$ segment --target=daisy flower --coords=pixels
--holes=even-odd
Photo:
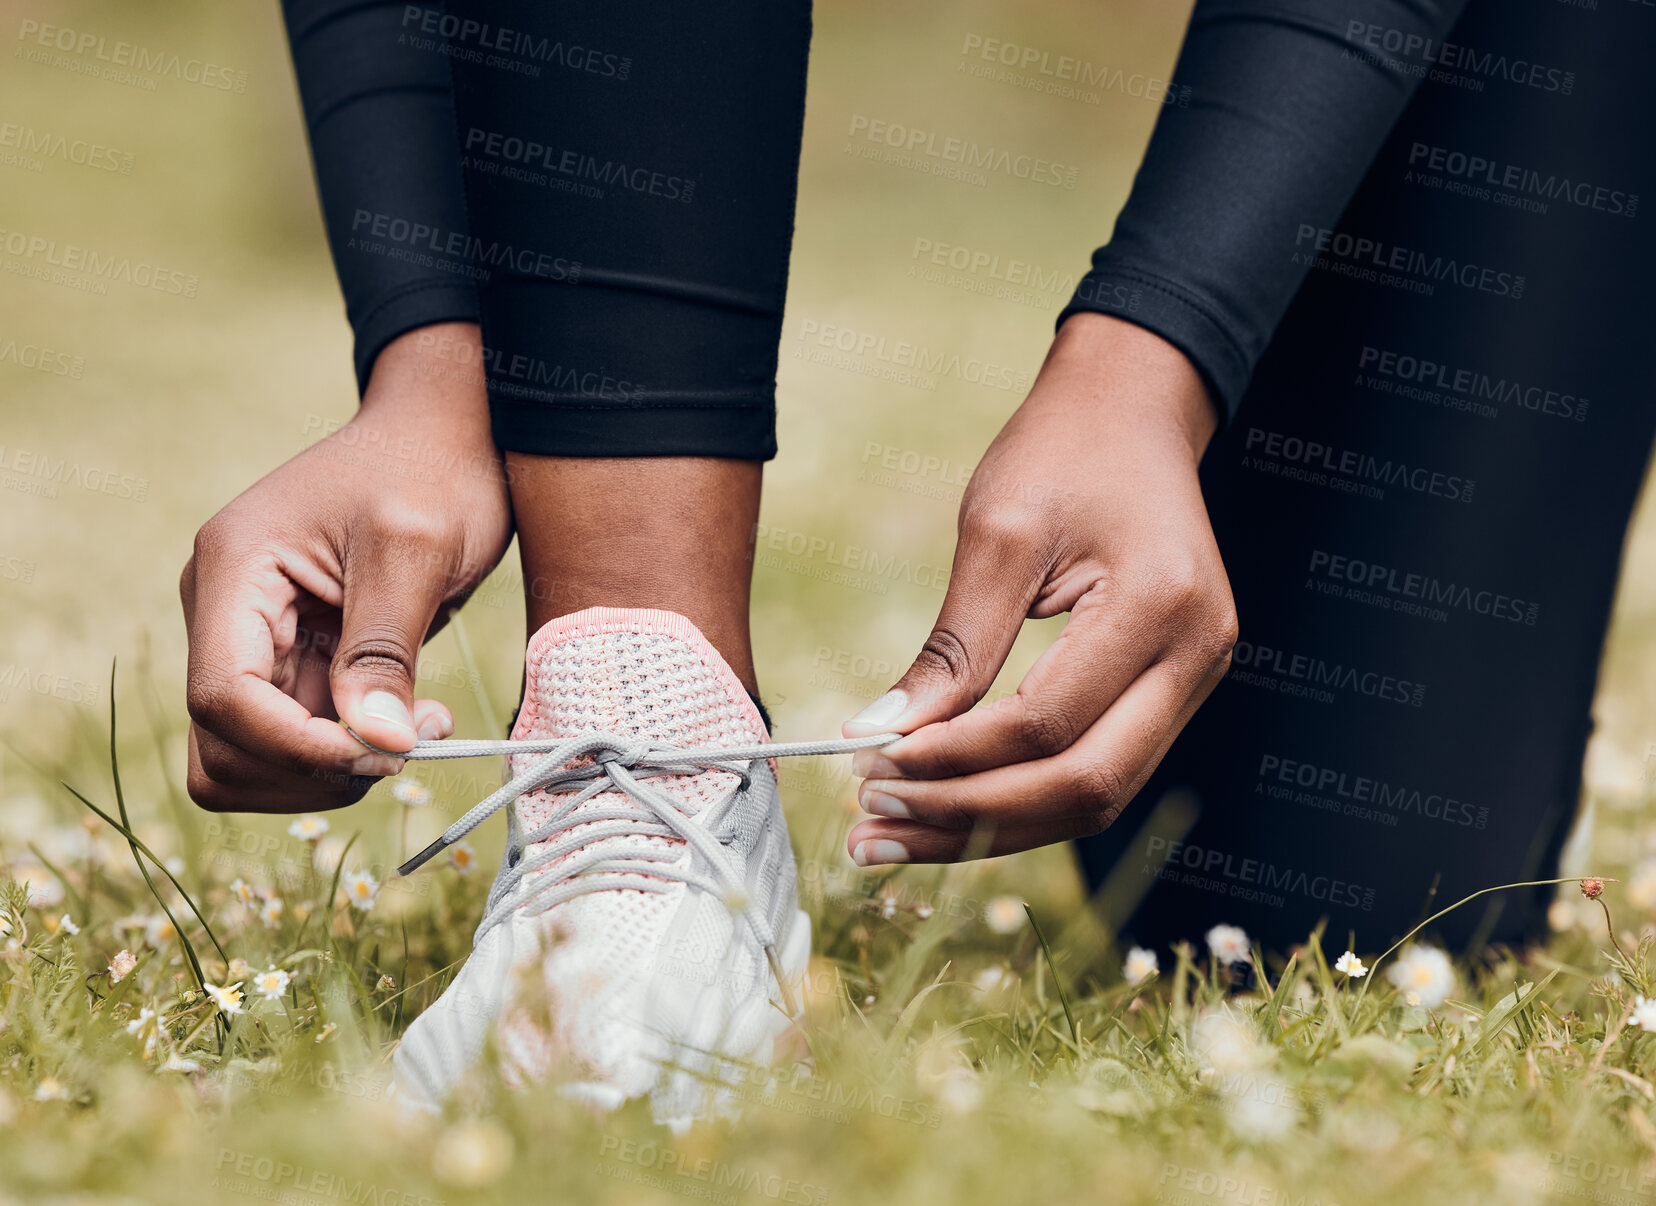
[[[986,905],[984,911],[985,922],[991,931],[998,934],[1007,935],[1017,932],[1025,922],[1025,914],[1023,904],[1016,896],[1002,895],[990,900]]]
[[[145,1007],[140,1009],[139,1013],[127,1023],[125,1030],[128,1035],[136,1036],[150,1024],[158,1015],[154,1010]]]
[[[112,983],[118,983],[134,970],[137,964],[136,958],[126,949],[122,949],[113,957],[108,965]]]
[[[1335,964],[1335,969],[1354,979],[1365,977],[1368,970],[1354,953],[1348,950],[1339,957]]]
[[[277,927],[283,914],[284,904],[280,898],[273,896],[262,903],[259,912],[260,919],[267,927],[273,929]]]
[[[469,874],[476,864],[476,851],[468,842],[462,840],[449,847],[448,856],[450,864],[461,874]]]
[[[158,950],[178,937],[174,923],[164,914],[158,914],[149,918],[145,924],[145,944]]]
[[[250,971],[250,966],[247,960],[241,957],[235,957],[228,962],[227,976],[228,980],[238,983],[246,979]]]
[[[74,922],[69,914],[66,913],[58,919],[57,927],[59,931],[71,936],[77,935],[81,932],[79,926]]]
[[[219,987],[209,983],[202,986],[222,1014],[233,1015],[243,1012],[243,997],[239,983]]]
[[[1224,924],[1218,924],[1211,928],[1205,936],[1207,944],[1214,957],[1227,966],[1248,961],[1250,946],[1248,936],[1240,927]]]
[[[433,797],[429,788],[414,779],[399,779],[393,783],[391,788],[394,798],[406,806],[414,808],[423,808],[430,804]]]
[[[1387,975],[1391,983],[1402,991],[1408,1004],[1430,1009],[1440,1006],[1454,988],[1454,974],[1449,959],[1442,950],[1428,946],[1413,946],[1388,969]]]
[[[283,969],[272,968],[257,976],[254,982],[255,989],[267,1000],[279,1000],[284,996],[291,982],[290,974]]]
[[[1640,996],[1635,997],[1635,1006],[1632,1012],[1631,1021],[1647,1032],[1656,1032],[1656,1000],[1650,1000]]]
[[[1134,947],[1129,951],[1124,964],[1124,976],[1129,984],[1137,985],[1159,974],[1158,956],[1154,951],[1139,947]]]
[[[307,814],[295,818],[288,827],[289,836],[306,841],[315,841],[329,832],[330,824],[325,818],[312,814]]]
[[[374,905],[380,885],[371,872],[364,870],[347,873],[343,878],[341,886],[346,899],[355,907],[364,912],[370,911]]]
[[[257,894],[252,886],[238,876],[230,885],[230,892],[236,901],[246,907],[254,907],[257,899]]]

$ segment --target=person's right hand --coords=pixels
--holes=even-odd
[[[281,466],[228,504],[200,530],[180,584],[188,638],[189,794],[202,807],[216,811],[299,812],[341,807],[361,797],[376,777],[398,772],[402,760],[368,752],[336,719],[382,749],[397,751],[453,733],[453,719],[439,702],[413,696],[419,648],[502,557],[513,532],[506,478],[490,430],[476,324],[438,324],[402,336],[381,351],[360,409],[350,422]]]

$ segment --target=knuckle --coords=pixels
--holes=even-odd
[[[234,804],[228,792],[199,768],[191,767],[187,775],[186,784],[187,792],[192,801],[201,809],[211,812],[226,812],[235,810]]]
[[[915,666],[928,674],[961,682],[970,681],[972,666],[970,652],[964,640],[950,628],[940,623],[926,639],[916,660]]]
[[[965,541],[993,548],[1004,548],[1020,544],[1027,540],[1035,524],[1030,510],[1019,502],[991,498],[978,500],[961,514],[961,535]]]
[[[1127,804],[1129,797],[1127,780],[1117,765],[1097,758],[1078,763],[1073,772],[1073,783],[1088,820],[1101,821],[1099,829],[1107,827]]]
[[[1050,708],[1024,702],[1015,721],[1017,738],[1020,748],[1042,758],[1050,758],[1067,750],[1073,743],[1076,733],[1075,727],[1064,715]]]
[[[192,675],[186,686],[186,706],[189,717],[199,726],[210,730],[214,721],[221,717],[225,702],[225,688],[223,683],[197,675]]]

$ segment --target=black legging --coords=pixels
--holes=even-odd
[[[1595,681],[1625,530],[1656,430],[1649,355],[1655,258],[1646,201],[1655,193],[1656,91],[1647,63],[1656,47],[1656,10],[1620,0],[1589,10],[1542,0],[1473,0],[1453,29],[1408,29],[1364,3],[1313,30],[1239,16],[1288,6],[1204,3],[1174,77],[1191,88],[1190,110],[1165,110],[1129,206],[1089,288],[1138,288],[1146,302],[1137,318],[1193,352],[1232,413],[1201,466],[1204,494],[1237,602],[1241,635],[1232,666],[1120,823],[1081,849],[1094,883],[1119,873],[1117,898],[1150,889],[1126,928],[1145,945],[1197,939],[1215,921],[1235,922],[1277,950],[1302,939],[1322,915],[1335,949],[1379,950],[1426,915],[1482,887],[1552,877],[1576,804]],[[1352,150],[1314,110],[1281,107],[1311,80],[1360,76],[1377,89],[1371,55],[1391,45],[1401,72],[1431,73],[1366,167],[1342,216],[1319,215],[1294,183],[1296,142],[1336,160]],[[1436,925],[1439,939],[1456,945],[1539,936],[1553,888],[1490,895]],[[1269,298],[1292,302],[1247,385],[1245,348],[1270,330]],[[1164,797],[1196,805],[1194,827],[1170,833],[1178,808],[1145,825]],[[1298,40],[1300,53],[1263,72],[1258,46]],[[1295,293],[1260,296],[1261,283],[1309,270]],[[1177,276],[1178,299],[1157,291],[1163,275]],[[1260,84],[1237,102],[1240,75]]]
[[[763,460],[775,455],[775,375],[791,238],[810,26],[806,0],[752,0],[708,5],[632,0],[552,6],[540,0],[447,0],[446,5],[285,0],[284,6],[331,245],[356,337],[356,372],[364,387],[379,351],[397,335],[446,320],[482,320],[486,364],[455,367],[486,374],[496,440],[504,450],[564,456],[701,455]]]
[[[1189,105],[1165,108],[1128,204],[1069,309],[1111,312],[1159,333],[1191,356],[1228,420],[1203,465],[1203,485],[1242,619],[1235,665],[1115,829],[1081,845],[1088,876],[1149,892],[1126,927],[1137,940],[1162,945],[1227,920],[1282,948],[1327,915],[1333,940],[1373,950],[1419,918],[1435,880],[1439,905],[1478,888],[1551,873],[1573,808],[1622,535],[1653,437],[1646,364],[1653,246],[1636,197],[1652,194],[1656,10],[1619,0],[1589,10],[1541,0],[1411,0],[1200,0],[1175,74]],[[497,437],[505,449],[572,455],[712,454],[762,459],[773,454],[773,381],[793,203],[809,19],[803,3],[562,5],[555,20],[543,5],[459,2],[440,10],[331,0],[286,3],[332,245],[355,331],[360,378],[388,339],[431,322],[482,316]],[[1500,896],[1439,926],[1449,942],[1533,935],[1549,893]],[[1144,824],[1169,793],[1197,808],[1188,833]]]

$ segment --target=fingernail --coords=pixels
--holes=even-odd
[[[363,716],[381,721],[406,731],[411,736],[415,735],[415,726],[408,708],[395,696],[388,692],[376,690],[368,693],[360,703],[360,711]]]
[[[909,706],[909,698],[903,690],[892,690],[871,703],[849,721],[844,728],[849,736],[865,736],[888,731]]]
[[[865,791],[860,799],[861,807],[870,814],[897,819],[911,819],[911,815],[904,802],[889,794],[878,791]]]
[[[427,716],[419,725],[418,734],[421,740],[443,740],[452,734],[453,728],[452,722],[446,717],[440,713],[434,713]]]
[[[895,863],[906,863],[910,861],[909,853],[901,843],[888,839],[869,839],[861,842],[855,847],[853,858],[857,865],[863,867]]]
[[[880,750],[860,750],[853,754],[851,771],[854,776],[862,778],[903,778],[902,771]]]
[[[403,760],[370,753],[358,757],[351,763],[351,772],[356,775],[374,777],[385,777],[394,776],[400,773],[404,764]]]

